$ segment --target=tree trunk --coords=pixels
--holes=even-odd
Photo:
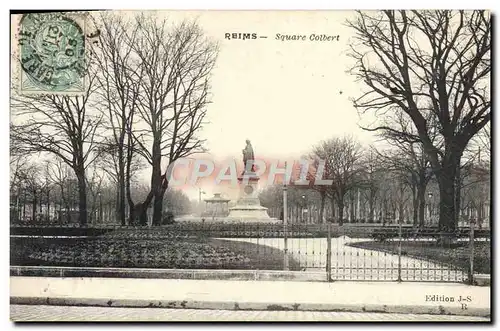
[[[23,209],[23,220],[27,219],[26,218],[26,210],[27,194],[25,189],[24,191],[23,206],[22,211]]]
[[[456,206],[455,186],[456,182],[457,168],[460,163],[461,155],[451,155],[443,160],[442,166],[436,174],[438,181],[440,194],[439,217],[439,229],[444,232],[453,232],[456,228],[456,220],[457,222],[455,204]]]
[[[331,203],[331,212],[332,220],[334,221],[336,213],[335,215],[335,212],[336,205],[335,204],[335,200],[334,196],[332,196],[330,201]]]
[[[50,190],[47,190],[47,219],[50,220]]]
[[[60,225],[64,224],[63,223],[63,219],[62,215],[63,216],[62,212],[63,204],[65,202],[61,201],[60,200],[59,205],[58,215]]]
[[[453,132],[444,132],[444,144],[445,148],[444,155],[440,163],[438,160],[437,153],[430,148],[427,148],[429,154],[432,167],[439,186],[440,197],[439,206],[439,229],[443,232],[449,232],[454,231],[456,227],[455,188],[457,172],[463,152],[467,144],[468,139],[459,140],[453,137]],[[425,143],[423,147],[428,147]]]
[[[131,210],[131,219],[135,220],[136,218],[137,220],[137,225],[143,226],[147,226],[147,211],[148,207],[152,200],[154,196],[154,195],[153,191],[150,191],[144,202],[136,204]],[[134,220],[134,224],[136,223]]]
[[[86,186],[85,173],[84,160],[81,154],[79,158],[78,156],[76,167],[74,168],[75,174],[77,178],[78,192],[78,196],[79,222],[80,226],[86,226],[88,222],[87,217],[88,214],[87,209],[87,193]],[[83,147],[80,145],[80,151],[83,151]]]
[[[400,183],[399,188],[400,189],[399,193],[400,195],[398,201],[399,199],[398,210],[398,218],[396,219],[398,224],[404,222],[404,187],[402,183]]]
[[[71,201],[68,197],[67,199],[63,199],[65,200],[66,208],[66,219],[67,223],[70,223],[71,221],[71,217],[70,210],[72,210],[71,205]],[[69,194],[69,192],[73,192],[73,190],[69,191],[67,191],[67,194]],[[72,198],[72,193],[71,196]]]
[[[33,194],[32,209],[32,222],[36,224],[36,217],[37,199],[37,194],[36,190],[37,189],[33,190]]]
[[[419,222],[419,226],[424,228],[425,224],[425,191],[426,187],[421,185],[420,184],[417,188],[418,211]]]
[[[39,212],[42,217],[43,213],[42,215],[43,206],[43,192],[44,191],[40,190],[39,208]]]
[[[154,226],[161,225],[163,206],[163,199],[158,191],[156,191],[154,196],[153,207],[153,214],[152,225]]]
[[[356,214],[354,194],[352,191],[350,195],[349,219],[350,223],[354,223],[356,220]]]
[[[456,178],[455,193],[455,200],[454,198],[455,207],[454,205],[457,221],[457,225],[460,220],[461,200],[461,195],[462,183],[461,172],[460,163],[458,163],[457,168]]]
[[[399,205],[398,216],[398,220],[397,218],[398,223],[405,223],[404,214],[404,203],[402,202],[401,201]]]
[[[418,217],[418,207],[419,209],[417,190],[416,185],[412,185],[412,201],[413,219],[413,224],[414,226],[418,226],[419,222]]]
[[[440,176],[439,185],[440,196],[439,225],[439,229],[446,232],[450,232],[455,230],[455,223],[456,219],[455,208],[455,197],[454,178],[451,174],[448,176],[444,175]]]
[[[319,213],[319,223],[324,223],[323,216],[324,212],[325,204],[326,193],[324,192],[319,193],[321,194],[320,210]]]
[[[479,209],[478,216],[477,221],[476,219],[479,229],[483,228],[482,227],[482,223],[484,218],[484,203],[481,198],[479,205]]]
[[[135,206],[134,202],[131,197],[131,168],[133,157],[133,150],[131,133],[129,132],[127,135],[127,150],[126,173],[125,185],[126,193],[126,197],[129,207],[129,225],[135,226],[136,213],[135,212]]]
[[[153,193],[154,200],[153,205],[153,217],[152,224],[153,226],[161,224],[162,212],[163,200],[161,187],[162,183],[161,164],[161,155],[160,138],[156,136],[153,142],[152,153],[152,165],[151,186],[151,190]],[[144,204],[144,212],[150,204]]]
[[[117,183],[115,191],[115,216],[116,220],[120,220],[120,216],[119,218],[120,212],[120,207],[119,209],[120,203],[119,204],[120,198],[120,190],[118,182]]]
[[[369,203],[369,217],[368,215],[369,222],[371,222],[375,223],[374,216],[375,199],[375,195],[373,192],[373,190],[370,190]]]
[[[84,171],[83,166],[82,166],[79,172],[80,172],[77,176],[78,183],[79,203],[79,223],[82,227],[87,225],[87,203],[86,184]]]
[[[382,226],[385,226],[386,222],[387,214],[387,202],[388,201],[384,200],[382,208]]]
[[[343,197],[339,197],[337,205],[338,206],[339,218],[339,224],[342,225],[344,221],[344,199]]]
[[[118,218],[122,226],[126,226],[125,211],[125,166],[123,158],[123,153],[120,148],[118,154],[118,165],[119,169],[118,178],[118,199],[117,203],[118,209]]]

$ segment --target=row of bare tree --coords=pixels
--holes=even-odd
[[[74,223],[74,211],[78,211],[79,204],[78,183],[73,171],[63,162],[56,160],[46,160],[40,163],[26,163],[26,157],[14,157],[11,161],[11,180],[10,185],[11,207],[11,219],[13,223],[23,223],[30,220],[36,223],[50,222],[55,223]],[[87,173],[86,179],[87,197],[87,211],[89,224],[115,223],[120,212],[119,190],[117,181],[111,181],[106,168],[94,168],[92,173]],[[174,215],[185,215],[191,211],[191,205],[189,199],[182,191],[169,188],[165,193],[164,200],[164,211],[168,211]],[[150,189],[136,180],[132,182],[130,193],[132,198],[140,201],[145,199]]]
[[[320,160],[324,161],[322,179],[332,179],[332,185],[315,185],[315,170],[311,171],[309,176],[310,186],[295,185],[288,188],[288,205],[292,221],[323,222],[328,219],[384,223],[401,221],[419,226],[429,225],[431,214],[436,215],[435,210],[439,203],[439,186],[425,151],[418,143],[408,144],[399,144],[380,151],[374,147],[363,148],[360,143],[350,136],[346,136],[323,141],[314,147],[309,158],[318,165]],[[489,159],[484,153],[481,161],[481,147],[474,145],[478,148],[467,152],[468,159],[464,159],[460,169],[460,177],[457,181],[455,192],[458,196],[454,199],[457,212],[456,226],[459,215],[484,219],[487,215],[486,210],[490,203],[489,189],[491,184]],[[261,202],[276,217],[282,217],[283,197],[283,188],[279,184],[264,190],[260,195]]]
[[[87,40],[88,48],[86,72],[86,91],[84,95],[20,95],[13,89],[11,100],[12,117],[11,128],[11,152],[16,155],[32,155],[49,154],[69,167],[76,178],[78,190],[79,223],[84,226],[88,221],[88,175],[92,168],[103,168],[109,176],[108,181],[116,182],[118,207],[117,219],[123,224],[128,224],[147,224],[147,208],[153,203],[153,224],[160,224],[162,216],[164,196],[169,184],[165,175],[167,165],[180,158],[203,150],[203,141],[197,134],[203,123],[209,101],[209,79],[218,51],[217,44],[205,37],[197,23],[185,21],[179,24],[173,24],[152,14],[140,14],[131,16],[113,13],[99,13],[92,16],[95,29],[92,38]],[[141,200],[133,199],[131,185],[135,172],[144,167],[145,162],[149,167],[151,175],[149,193]]]

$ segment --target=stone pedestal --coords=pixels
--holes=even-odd
[[[271,219],[267,213],[267,208],[261,206],[258,194],[258,184],[259,178],[255,173],[247,172],[238,178],[240,192],[239,193],[239,198],[235,206],[230,208],[228,218],[262,221],[269,221]]]

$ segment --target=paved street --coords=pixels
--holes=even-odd
[[[219,310],[177,309],[145,308],[118,308],[51,306],[10,305],[10,317],[12,321],[375,321],[461,321],[488,322],[487,318],[464,316],[405,314],[373,313],[324,312],[298,311],[241,311]]]

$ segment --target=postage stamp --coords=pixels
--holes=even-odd
[[[76,15],[69,15],[61,13],[29,13],[23,15],[20,20],[17,44],[19,52],[19,90],[21,94],[29,93],[42,94],[46,93],[55,94],[77,94],[84,93],[86,85],[85,64],[85,21]]]

